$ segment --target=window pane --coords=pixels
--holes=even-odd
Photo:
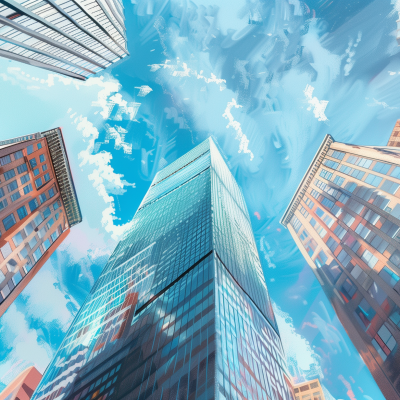
[[[27,216],[28,214],[25,206],[20,207],[22,208],[17,209],[17,212],[20,220],[21,220]]]
[[[28,204],[29,204],[29,207],[31,211],[32,212],[39,207],[39,205],[36,199],[31,200]]]
[[[4,219],[3,220],[3,224],[6,231],[12,227],[16,222],[15,218],[13,214],[11,214]]]

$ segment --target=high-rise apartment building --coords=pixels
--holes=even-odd
[[[24,0],[20,1],[10,0],[0,0],[0,56],[42,68],[78,79],[84,80],[91,75],[99,72],[128,55],[124,19],[122,0],[102,0],[86,1],[66,0],[56,1]]]
[[[39,371],[34,367],[29,367],[17,376],[0,394],[0,400],[29,400],[34,392],[42,377]]]
[[[318,379],[314,379],[309,381],[293,385],[295,396],[295,400],[326,400],[320,383]]]
[[[393,147],[400,147],[400,120],[397,120],[397,121],[389,139],[388,144],[388,146]]]
[[[400,398],[400,353],[398,349],[400,341],[400,155],[400,149],[395,147],[381,147],[359,146],[335,142],[331,136],[327,134],[281,220],[282,224],[287,227],[321,285],[348,334],[387,400]]]
[[[212,139],[207,140],[159,172],[155,177],[132,222],[132,227],[117,246],[71,326],[66,336],[33,396],[37,400],[61,398],[65,400],[146,399],[226,399],[234,398],[292,399],[292,391],[285,365],[285,359],[254,239],[247,209],[240,190]]]
[[[42,267],[46,261],[68,234],[71,227],[79,223],[82,219],[61,131],[60,128],[3,141],[0,141],[0,317]]]

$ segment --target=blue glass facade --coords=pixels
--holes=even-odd
[[[61,346],[33,396],[34,400],[68,399],[72,400],[145,399],[173,400],[178,399],[293,399],[288,381],[281,343],[270,302],[245,203],[242,194],[213,141],[208,139],[191,151],[158,173],[134,217],[131,228],[119,243],[70,328]]]

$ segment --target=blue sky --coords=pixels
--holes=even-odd
[[[329,132],[336,140],[363,145],[385,145],[396,121],[400,116],[400,69],[399,48],[396,41],[396,22],[400,5],[390,0],[335,0],[331,2],[290,0],[263,1],[255,0],[193,0],[134,0],[125,3],[126,20],[130,58],[99,76],[80,82],[0,58],[0,138],[4,139],[62,126],[76,187],[84,218],[0,320],[0,389],[30,364],[43,372],[62,339],[69,324],[136,210],[157,171],[211,135],[216,137],[246,198],[270,293],[276,305],[276,312],[291,371],[304,378],[318,376],[334,399],[384,399],[335,315],[333,310],[287,231],[279,225],[279,220],[324,136]]]

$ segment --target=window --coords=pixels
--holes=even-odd
[[[367,276],[367,274],[363,271],[361,267],[357,265],[355,265],[351,272],[351,275],[362,285],[364,282]]]
[[[11,214],[4,219],[3,220],[3,224],[6,231],[10,229],[10,228],[16,224],[16,222],[15,218],[13,214]]]
[[[345,298],[345,300],[350,301],[353,297],[355,294],[357,290],[357,286],[349,279],[347,278],[344,282],[341,288],[341,291]]]
[[[386,175],[389,170],[391,167],[391,165],[389,164],[384,163],[380,162],[377,162],[372,169],[373,171]]]
[[[344,158],[345,154],[346,153],[334,150],[329,150],[327,154],[331,157],[334,158],[341,160]]]
[[[21,150],[14,153],[14,159],[17,160],[23,157],[23,153]]]
[[[55,231],[54,233],[50,235],[53,241],[53,242],[57,239],[59,235],[58,231]]]
[[[400,185],[396,183],[389,180],[385,180],[383,184],[380,189],[386,192],[394,195],[397,191]]]
[[[49,248],[51,244],[50,245],[50,240],[48,239],[43,242],[44,251],[45,251]]]
[[[348,167],[350,166],[341,165],[340,169],[339,170],[343,173],[352,176],[357,179],[361,180],[363,177],[365,173],[364,172],[354,168]]]
[[[26,226],[25,224],[24,231],[27,237],[34,231],[32,224],[33,223],[28,223]]]
[[[309,214],[307,210],[303,207],[300,208],[300,213],[306,218],[307,218]]]
[[[33,170],[34,176],[35,176],[39,175],[40,171],[39,168],[37,168]]]
[[[327,159],[325,159],[323,163],[324,165],[328,167],[336,170],[338,168],[339,164],[338,162],[335,162],[331,160]]]
[[[17,248],[23,241],[23,239],[21,233],[17,233],[12,239],[14,243],[14,244]]]
[[[32,186],[33,185],[29,184],[23,188],[24,194],[27,194],[33,190]]]
[[[55,194],[54,188],[51,188],[48,193],[49,193],[49,198],[52,198]]]
[[[0,201],[0,210],[5,209],[3,208],[7,207],[8,204],[6,199],[2,200],[4,201]],[[0,236],[1,238],[1,233]]]
[[[333,225],[334,221],[330,216],[326,215],[325,216],[324,218],[323,216],[323,220],[326,225],[330,228]]]
[[[37,227],[43,222],[43,218],[40,213],[34,218],[34,221]]]
[[[24,184],[30,180],[29,174],[26,174],[24,175],[20,178],[21,182],[21,184]]]
[[[367,159],[359,157],[353,156],[349,156],[346,162],[368,169],[372,163],[372,160]]]
[[[49,172],[48,174],[47,172],[44,176],[44,181],[46,182],[50,180]]]
[[[391,173],[390,176],[391,176],[395,178],[400,179],[400,167],[397,166]]]
[[[9,184],[7,185],[8,193],[10,193],[18,188],[18,185],[16,180],[13,181]]]
[[[43,164],[42,166],[42,170],[43,172],[47,170],[47,164]]]
[[[11,201],[13,202],[19,199],[21,196],[19,192],[17,192],[11,195]]]
[[[42,179],[40,178],[36,179],[35,182],[36,188],[40,188],[38,187],[42,186]]]
[[[40,246],[33,252],[33,257],[36,263],[41,257],[42,255],[42,252]]]
[[[393,288],[400,279],[400,277],[390,269],[389,268],[385,266],[379,273],[379,275],[382,279],[383,280]]]
[[[4,177],[5,181],[6,181],[13,178],[16,174],[15,175],[15,171],[16,170],[12,169],[11,170],[4,172]]]
[[[42,144],[40,143],[38,143],[37,146],[38,150],[42,148]]]
[[[305,201],[306,204],[311,210],[314,206],[314,202],[309,199],[308,197],[305,197],[306,200]]]
[[[388,328],[386,322],[378,331],[371,343],[374,347],[384,362],[386,360],[387,356],[389,356],[397,344],[396,341],[390,332]]]
[[[336,236],[340,239],[342,239],[346,233],[347,232],[346,229],[345,229],[339,225],[335,228],[334,232]]]
[[[377,221],[378,221],[380,216],[371,210],[369,209],[364,216],[364,219],[371,223],[373,225],[375,225]]]
[[[320,176],[326,179],[326,180],[330,180],[333,174],[330,172],[323,169],[322,170],[320,173]]]
[[[376,314],[375,310],[373,308],[364,297],[360,303],[356,310],[355,311],[355,315],[358,317],[357,320],[363,328],[366,331],[369,327],[372,320]]]
[[[47,222],[47,226],[49,230],[54,223],[54,219],[52,218]]]
[[[19,219],[21,220],[27,216],[28,214],[25,206],[23,206],[19,208],[18,207],[17,211]]]
[[[29,245],[32,250],[37,243],[36,235],[35,237],[34,235],[30,241],[29,240]]]
[[[371,184],[370,185],[375,187],[379,186],[383,178],[380,177],[376,175],[372,174],[368,174],[365,180],[365,183]]]
[[[338,246],[339,244],[334,238],[330,237],[329,237],[326,243],[328,248],[332,251],[333,254],[334,252]]]
[[[323,251],[320,251],[316,259],[315,258],[315,263],[316,263],[318,268],[321,268],[325,265],[328,258]]]
[[[4,196],[4,192],[3,188],[0,188],[0,198]]]
[[[47,207],[43,212],[45,220],[48,216],[50,216],[51,212],[49,207]]]
[[[383,223],[383,224],[380,230],[390,237],[393,238],[396,236],[399,231],[400,227],[397,225],[387,220]],[[382,223],[382,218],[381,221]]]
[[[343,182],[344,184],[345,179],[342,177],[338,175],[334,178],[333,183],[334,183],[339,186],[342,186]]]
[[[326,266],[326,270],[329,274],[329,278],[335,283],[338,281],[342,273],[342,270],[337,263],[338,262],[333,261],[328,265]]]
[[[361,223],[360,222],[355,230],[355,231],[358,235],[365,239],[371,231]]]
[[[355,220],[355,218],[349,214],[347,213],[346,213],[343,218],[343,221],[349,228]]]
[[[32,168],[35,168],[37,165],[36,159],[34,158],[32,159],[30,159],[29,162]]]
[[[33,145],[29,145],[27,148],[27,153],[28,155],[32,153],[33,151]]]
[[[382,255],[388,246],[389,245],[387,241],[386,241],[382,238],[374,233],[374,234],[369,236],[366,240],[368,242],[377,250],[378,250]]]
[[[40,162],[41,163],[43,163],[45,160],[45,155],[43,154],[39,156]]]
[[[38,234],[39,238],[43,238],[45,236],[46,232],[46,228],[44,225],[38,232]]]
[[[9,164],[11,162],[11,158],[10,155],[8,155],[0,158],[0,162],[1,166],[3,166]]]
[[[318,217],[322,218],[324,214],[324,211],[318,207],[317,206],[316,213],[318,216]]]
[[[370,251],[366,249],[362,255],[361,258],[370,268],[374,268],[378,260]]]
[[[29,204],[29,207],[31,211],[32,212],[39,207],[38,201],[35,199],[31,200],[28,204]]]
[[[323,197],[323,201],[322,199],[321,204],[325,206],[330,209],[334,206],[334,202],[333,202],[325,197]]]
[[[337,257],[338,261],[346,268],[348,264],[351,260],[351,256],[344,250],[342,250]]]
[[[24,172],[27,172],[27,167],[26,163],[24,163],[17,167],[18,174],[20,174]]]
[[[46,194],[44,193],[42,194],[40,194],[39,197],[41,203],[43,204],[47,199]]]
[[[345,190],[350,191],[348,192],[354,193],[352,192],[356,189],[357,185],[355,182],[348,182],[345,187]]]
[[[54,210],[58,209],[60,206],[59,202],[57,200],[53,205]]]
[[[15,286],[17,286],[17,284],[22,280],[22,276],[19,270],[12,278],[12,280]]]
[[[55,219],[58,220],[59,216],[59,213],[56,213],[55,215]]]

